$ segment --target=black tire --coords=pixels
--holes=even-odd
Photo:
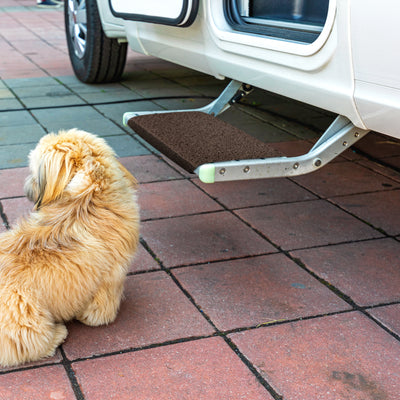
[[[120,80],[122,74],[125,66],[127,50],[127,43],[119,43],[117,39],[111,39],[105,36],[100,19],[96,0],[66,0],[64,15],[66,35],[70,60],[75,74],[79,80],[85,83],[101,83],[112,82]],[[81,28],[82,24],[77,24],[77,14],[73,12],[79,9],[81,16],[86,13],[86,32]]]

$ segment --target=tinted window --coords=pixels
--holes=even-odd
[[[225,11],[227,19],[234,29],[286,40],[297,41],[303,43],[311,43],[316,40],[322,30],[326,20],[329,4],[329,0],[225,0]]]

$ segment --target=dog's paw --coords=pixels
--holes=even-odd
[[[55,349],[64,342],[68,334],[68,333],[67,329],[65,325],[60,323],[61,324],[55,324],[54,334],[53,339],[54,337],[53,341],[55,348]]]
[[[90,306],[75,318],[86,325],[91,326],[95,326],[106,325],[111,323],[115,320],[116,316],[116,309],[107,309],[96,307],[96,304],[94,302],[89,305]]]
[[[104,285],[99,288],[92,299],[76,317],[78,320],[87,325],[92,326],[106,325],[112,323],[115,319],[117,315],[121,300],[123,288],[123,281],[119,281],[113,285]]]

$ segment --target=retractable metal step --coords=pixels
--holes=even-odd
[[[368,133],[367,131],[357,128],[344,116],[338,116],[335,120],[315,144],[308,153],[295,157],[286,157],[281,154],[269,144],[261,141],[232,126],[216,117],[241,98],[251,92],[251,87],[236,81],[232,81],[216,100],[204,107],[192,110],[136,112],[124,113],[124,124],[129,126],[141,137],[172,160],[189,172],[197,174],[202,182],[209,183],[224,181],[294,176],[309,173],[319,169],[344,151]]]

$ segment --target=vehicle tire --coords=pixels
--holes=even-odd
[[[85,83],[101,83],[117,81],[121,78],[126,61],[127,47],[127,43],[119,43],[117,39],[111,39],[105,36],[101,23],[96,0],[67,0],[65,4],[64,19],[69,55],[74,72],[78,79]]]

